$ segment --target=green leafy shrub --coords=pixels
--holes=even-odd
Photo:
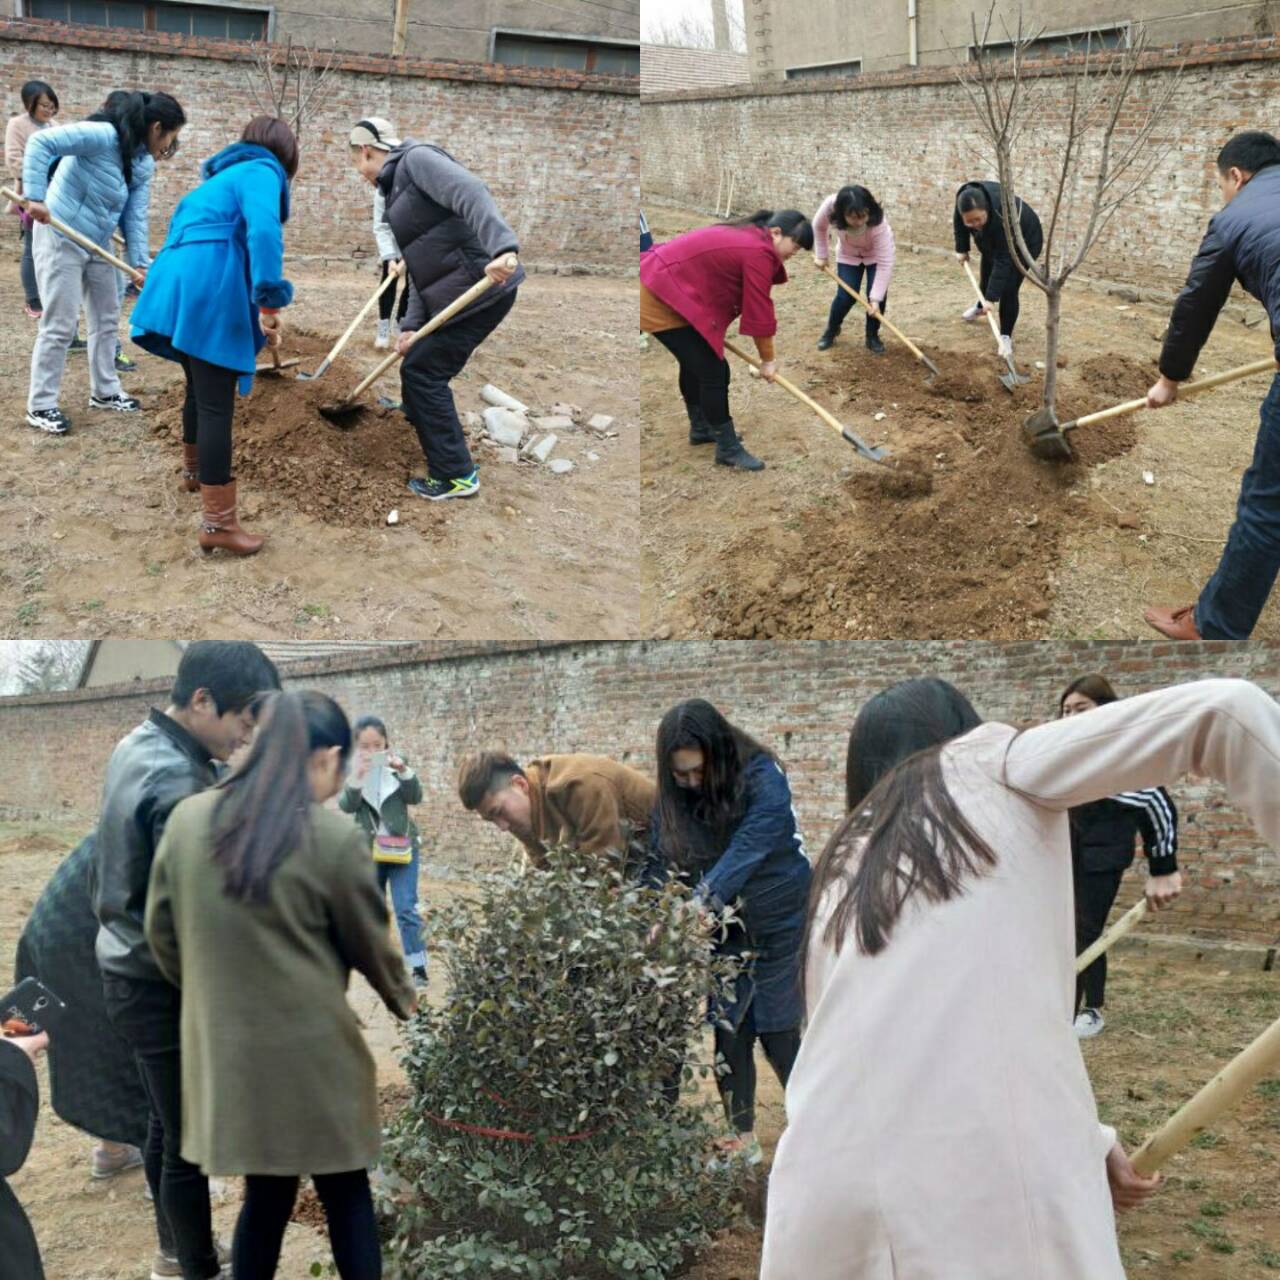
[[[708,1159],[714,1139],[725,1131],[719,1107],[674,1091],[713,1069],[695,1058],[708,999],[733,981],[732,962],[712,955],[694,905],[679,887],[656,891],[638,887],[598,861],[588,865],[566,851],[555,851],[548,871],[486,880],[477,901],[456,908],[433,929],[452,987],[444,1008],[424,1010],[410,1025],[405,1065],[415,1096],[390,1127],[384,1160],[398,1185],[389,1252],[405,1277],[641,1277],[656,1280],[679,1274],[693,1253],[732,1218],[731,1199],[741,1172]]]

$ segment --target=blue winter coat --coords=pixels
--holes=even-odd
[[[696,895],[714,910],[734,901],[742,924],[718,945],[721,950],[737,953],[748,950],[754,954],[749,970],[740,977],[731,1006],[714,1012],[737,1027],[750,1011],[757,1032],[774,1032],[799,1028],[804,1013],[800,989],[800,949],[812,870],[799,832],[787,776],[772,758],[762,754],[749,761],[745,771],[745,810],[721,852],[696,882]],[[654,859],[644,878],[655,881],[655,867],[690,878],[690,873],[674,867],[665,852],[659,818],[656,811],[650,835]]]
[[[118,225],[126,239],[126,257],[133,266],[146,266],[150,260],[148,248],[148,215],[151,184],[156,162],[144,146],[133,157],[131,182],[125,183],[117,131],[112,123],[88,121],[36,131],[26,145],[23,163],[23,193],[27,198],[45,202],[52,215],[104,248],[111,249],[111,237]]]
[[[258,352],[266,342],[259,323],[258,307],[281,308],[292,301],[293,285],[283,278],[283,224],[289,217],[289,184],[284,168],[272,153],[257,144],[235,143],[203,163],[204,181],[177,204],[166,239],[131,315],[131,337],[150,353],[177,361],[183,353],[240,373],[241,394],[250,390]]]

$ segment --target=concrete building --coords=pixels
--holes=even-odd
[[[639,0],[451,0],[242,0],[51,0],[0,0],[0,13],[79,24],[148,30],[224,39],[293,41],[365,53],[401,52],[414,57],[566,68],[613,74],[639,74]],[[403,23],[403,47],[395,49],[397,19]]]
[[[748,46],[753,80],[840,76],[894,70],[905,66],[949,64],[972,43],[970,17],[976,10],[981,21],[987,7],[966,0],[783,0],[744,0]],[[1107,44],[1124,44],[1138,24],[1146,26],[1152,43],[1167,45],[1182,41],[1263,34],[1275,30],[1280,19],[1280,4],[1272,0],[1136,0],[1122,10],[1109,0],[1023,0],[1024,29],[1044,32],[1041,47],[1047,52],[1064,51],[1070,38],[1095,30]],[[1012,0],[1001,0],[1000,11],[1013,26],[1019,6]],[[1001,29],[998,15],[993,31]]]

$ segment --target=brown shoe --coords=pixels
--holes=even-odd
[[[1175,608],[1149,608],[1144,611],[1145,622],[1169,639],[1184,641],[1194,641],[1202,638],[1197,628],[1194,617],[1194,604]]]
[[[246,556],[258,553],[266,539],[246,532],[239,525],[236,513],[236,481],[232,481],[225,485],[199,485],[203,503],[203,515],[198,544],[207,553],[219,547],[237,555]]]
[[[198,445],[183,442],[183,453],[182,488],[189,493],[197,493],[200,489],[198,474]]]

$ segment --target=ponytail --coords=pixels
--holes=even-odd
[[[778,228],[782,233],[795,241],[801,249],[812,250],[814,243],[814,235],[812,226],[806,217],[798,211],[794,210],[771,211],[762,209],[746,217],[727,222],[723,225],[738,227],[759,227],[763,229]]]
[[[181,128],[186,122],[186,116],[179,103],[169,94],[121,91],[111,93],[100,109],[88,117],[89,122],[111,123],[116,131],[121,159],[121,166],[126,185],[132,184],[133,162],[136,152],[145,145],[150,126],[158,122],[166,133]]]

